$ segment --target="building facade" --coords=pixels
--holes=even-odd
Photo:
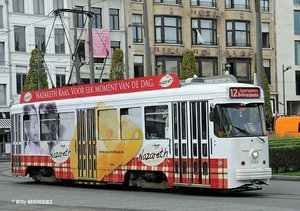
[[[276,60],[277,68],[276,68],[278,87],[277,94],[278,92],[278,108],[279,114],[294,115],[300,115],[300,0],[294,0],[292,1],[276,1],[275,12],[275,20],[276,32],[275,30],[276,38]]]
[[[32,50],[36,47],[41,48],[45,53],[45,60],[47,69],[49,88],[57,87],[76,82],[81,83],[100,82],[109,80],[109,75],[111,64],[111,58],[115,49],[120,48],[124,51],[125,74],[126,78],[132,78],[158,74],[174,73],[180,75],[182,61],[185,50],[193,50],[197,61],[198,77],[207,76],[222,75],[227,71],[235,76],[239,82],[252,83],[256,64],[257,40],[262,42],[263,66],[268,79],[271,95],[271,101],[273,113],[293,115],[299,114],[300,76],[300,25],[300,0],[294,0],[290,2],[261,0],[261,40],[257,33],[255,0],[116,0],[90,0],[86,1],[74,0],[14,0],[8,1],[0,0],[0,110],[1,114],[0,123],[0,155],[4,150],[5,143],[9,142],[9,134],[10,122],[5,116],[9,116],[9,107],[13,104],[18,102],[29,67],[29,61]]]
[[[147,60],[152,61],[150,74],[173,73],[180,74],[182,56],[185,50],[193,50],[196,58],[198,70],[198,76],[210,76],[224,74],[224,71],[228,71],[236,77],[239,82],[247,83],[251,83],[256,63],[255,58],[257,45],[255,1],[245,0],[192,0],[188,1],[172,0],[161,0],[145,1],[147,4],[147,19],[144,20],[145,8],[142,0],[127,1],[130,14],[127,14],[128,23],[133,27],[128,34],[128,54],[134,58],[133,62],[129,61],[129,67],[130,77],[136,77],[147,75],[145,64]],[[261,0],[261,26],[262,32],[261,39],[263,51],[263,63],[271,91],[272,108],[274,114],[276,109],[278,91],[277,87],[276,70],[276,61],[275,24],[274,13],[275,1]],[[150,59],[145,58],[145,51],[150,47]],[[145,27],[142,26],[148,26],[148,34],[145,34]],[[149,47],[145,46],[147,38],[149,41]]]
[[[55,9],[63,7],[67,5],[68,0],[54,0],[50,1],[32,0],[11,0],[13,1],[0,0],[0,54],[1,58],[0,71],[0,111],[1,115],[0,122],[0,154],[9,153],[8,143],[10,142],[9,132],[10,126],[9,109],[12,104],[19,103],[20,94],[23,92],[23,87],[29,68],[29,62],[31,55],[31,51],[36,47],[42,49],[45,53],[44,57],[46,66],[49,88],[64,85],[70,71],[70,53],[66,40],[67,35],[63,29],[63,25],[69,26],[69,19],[68,14],[64,14],[61,19],[55,17],[52,12]]]
[[[73,11],[70,14],[70,36],[73,40],[77,40],[78,45],[73,41],[72,50],[73,53],[78,46],[79,65],[76,65],[79,70],[73,70],[72,75],[72,81],[76,81],[78,83],[90,83],[91,74],[94,74],[94,81],[99,82],[108,81],[111,63],[111,58],[115,49],[125,49],[125,39],[128,28],[126,25],[126,5],[126,1],[122,0],[97,1],[95,0],[89,1],[74,0],[69,1],[68,8],[72,8],[75,10],[82,11],[77,13]],[[90,50],[89,21],[92,21],[92,38],[93,50],[91,55]],[[87,12],[92,11],[92,16],[90,19]],[[89,59],[92,54],[93,60]],[[78,75],[80,75],[80,80],[78,80]],[[90,1],[90,5],[86,3]]]

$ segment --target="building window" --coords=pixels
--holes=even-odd
[[[192,19],[192,45],[200,44],[213,45],[217,45],[217,24],[216,20],[202,19]]]
[[[54,10],[59,9],[63,9],[64,7],[64,2],[63,1],[65,0],[53,0],[53,8]]]
[[[130,0],[133,2],[142,2],[142,0]]]
[[[111,41],[111,57],[116,49],[120,49],[120,42],[116,41]]]
[[[229,69],[230,74],[234,75],[236,78],[238,82],[245,83],[250,83],[251,81],[250,76],[251,64],[251,60],[249,59],[228,59],[228,63],[229,63],[231,67]]]
[[[34,10],[34,14],[44,14],[44,0],[33,0]]]
[[[6,85],[4,84],[0,84],[0,105],[6,105]]]
[[[296,86],[296,95],[300,95],[300,71],[295,71]]]
[[[181,22],[181,18],[177,17],[161,17],[156,16],[155,19],[155,42],[158,43],[174,43],[181,44],[182,42]]]
[[[268,12],[269,10],[269,0],[261,0],[261,11]]]
[[[141,55],[134,55],[134,78],[143,77],[144,77],[143,62],[143,56]]]
[[[263,61],[263,65],[268,81],[269,86],[271,83],[271,79],[270,64],[270,60],[268,59],[264,59]]]
[[[227,21],[227,42],[227,46],[234,46],[251,47],[250,40],[250,26],[249,22],[233,21]]]
[[[25,52],[26,50],[25,33],[25,26],[14,26],[14,30],[15,46],[15,51],[21,51]]]
[[[113,30],[119,30],[119,10],[117,9],[109,9],[110,23],[110,29]]]
[[[42,50],[44,53],[46,49],[45,44],[45,28],[36,27],[35,30],[35,47]]]
[[[56,87],[63,87],[66,83],[65,84],[66,79],[65,75],[61,74],[56,74]]]
[[[22,94],[24,85],[26,78],[26,74],[22,73],[17,73],[16,78],[17,76],[17,94]]]
[[[154,0],[154,3],[159,3],[174,4],[181,4],[181,0]]]
[[[294,0],[294,5],[299,5],[300,4],[300,0]]]
[[[85,62],[85,42],[84,40],[80,40],[79,43],[78,50],[78,54],[79,60],[81,63]]]
[[[196,59],[198,71],[198,76],[201,77],[214,76],[218,75],[217,68],[217,58],[211,58],[197,57]]]
[[[295,65],[300,65],[300,41],[299,40],[295,40],[297,41],[294,41],[294,45],[295,53],[294,51],[295,57]]]
[[[95,28],[102,28],[102,23],[101,12],[101,8],[94,8],[93,6],[92,11],[94,14],[93,18],[92,19],[92,27]]]
[[[65,52],[65,44],[64,33],[63,29],[56,29],[54,30],[55,44],[55,53],[58,54],[64,54]]]
[[[12,4],[13,2],[13,12],[17,12],[24,13],[24,0],[13,0]]]
[[[104,58],[94,58],[94,63],[104,63]]]
[[[294,11],[294,34],[296,35],[300,35],[300,24],[299,26],[300,18],[300,11]]]
[[[0,29],[3,29],[4,26],[3,21],[3,6],[0,6]]]
[[[84,23],[83,19],[83,15],[82,10],[83,12],[83,7],[81,6],[75,6],[74,8],[79,11],[80,11],[82,12],[78,12],[76,13],[77,27],[82,28],[83,28],[83,23]]]
[[[0,42],[0,65],[5,65],[5,53],[4,46],[4,42]]]
[[[81,78],[82,83],[85,84],[90,84],[90,78]],[[99,83],[100,81],[98,77],[98,79],[96,78],[94,79],[95,83]]]
[[[141,43],[143,42],[142,29],[142,15],[136,14],[135,13],[132,17],[132,21],[133,35],[133,42]]]
[[[226,0],[226,6],[227,10],[228,8],[241,9],[250,9],[249,0]]]
[[[262,23],[262,47],[265,48],[270,48],[269,33],[269,23]]]
[[[216,7],[217,3],[216,5],[216,0],[191,0],[191,6],[199,6],[212,7]]]
[[[158,68],[157,69],[157,74],[168,74],[173,73],[179,76],[180,75],[180,71],[181,65],[182,57],[163,56],[159,56],[155,58],[156,64],[156,65],[160,63],[161,64],[163,64]]]

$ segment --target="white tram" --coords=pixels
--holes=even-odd
[[[264,99],[263,92],[259,87],[248,84],[237,83],[233,75],[188,79],[186,83],[180,83],[176,75],[169,74],[102,83],[72,86],[22,93],[20,104],[11,106],[12,138],[12,174],[16,176],[24,176],[28,175],[37,181],[58,182],[72,181],[87,184],[105,184],[112,183],[121,184],[125,187],[154,188],[162,189],[187,187],[207,188],[219,190],[259,190],[263,184],[268,184],[272,174],[269,167],[268,140],[264,116]]]

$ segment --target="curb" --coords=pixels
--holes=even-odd
[[[277,175],[273,175],[271,179],[272,180],[278,180],[293,181],[299,181],[300,183],[300,176],[291,176]]]

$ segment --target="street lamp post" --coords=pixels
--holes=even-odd
[[[126,26],[125,31],[125,51],[126,49],[125,56],[125,75],[126,79],[129,79],[129,55],[128,50],[129,52],[128,39],[128,28],[133,26],[131,25],[133,24],[128,24],[130,25]]]
[[[287,66],[285,69],[283,64],[282,66],[283,74],[283,103],[284,109],[283,113],[285,117],[286,112],[286,108],[285,93],[285,77],[284,76],[286,71],[292,68],[291,66]]]

